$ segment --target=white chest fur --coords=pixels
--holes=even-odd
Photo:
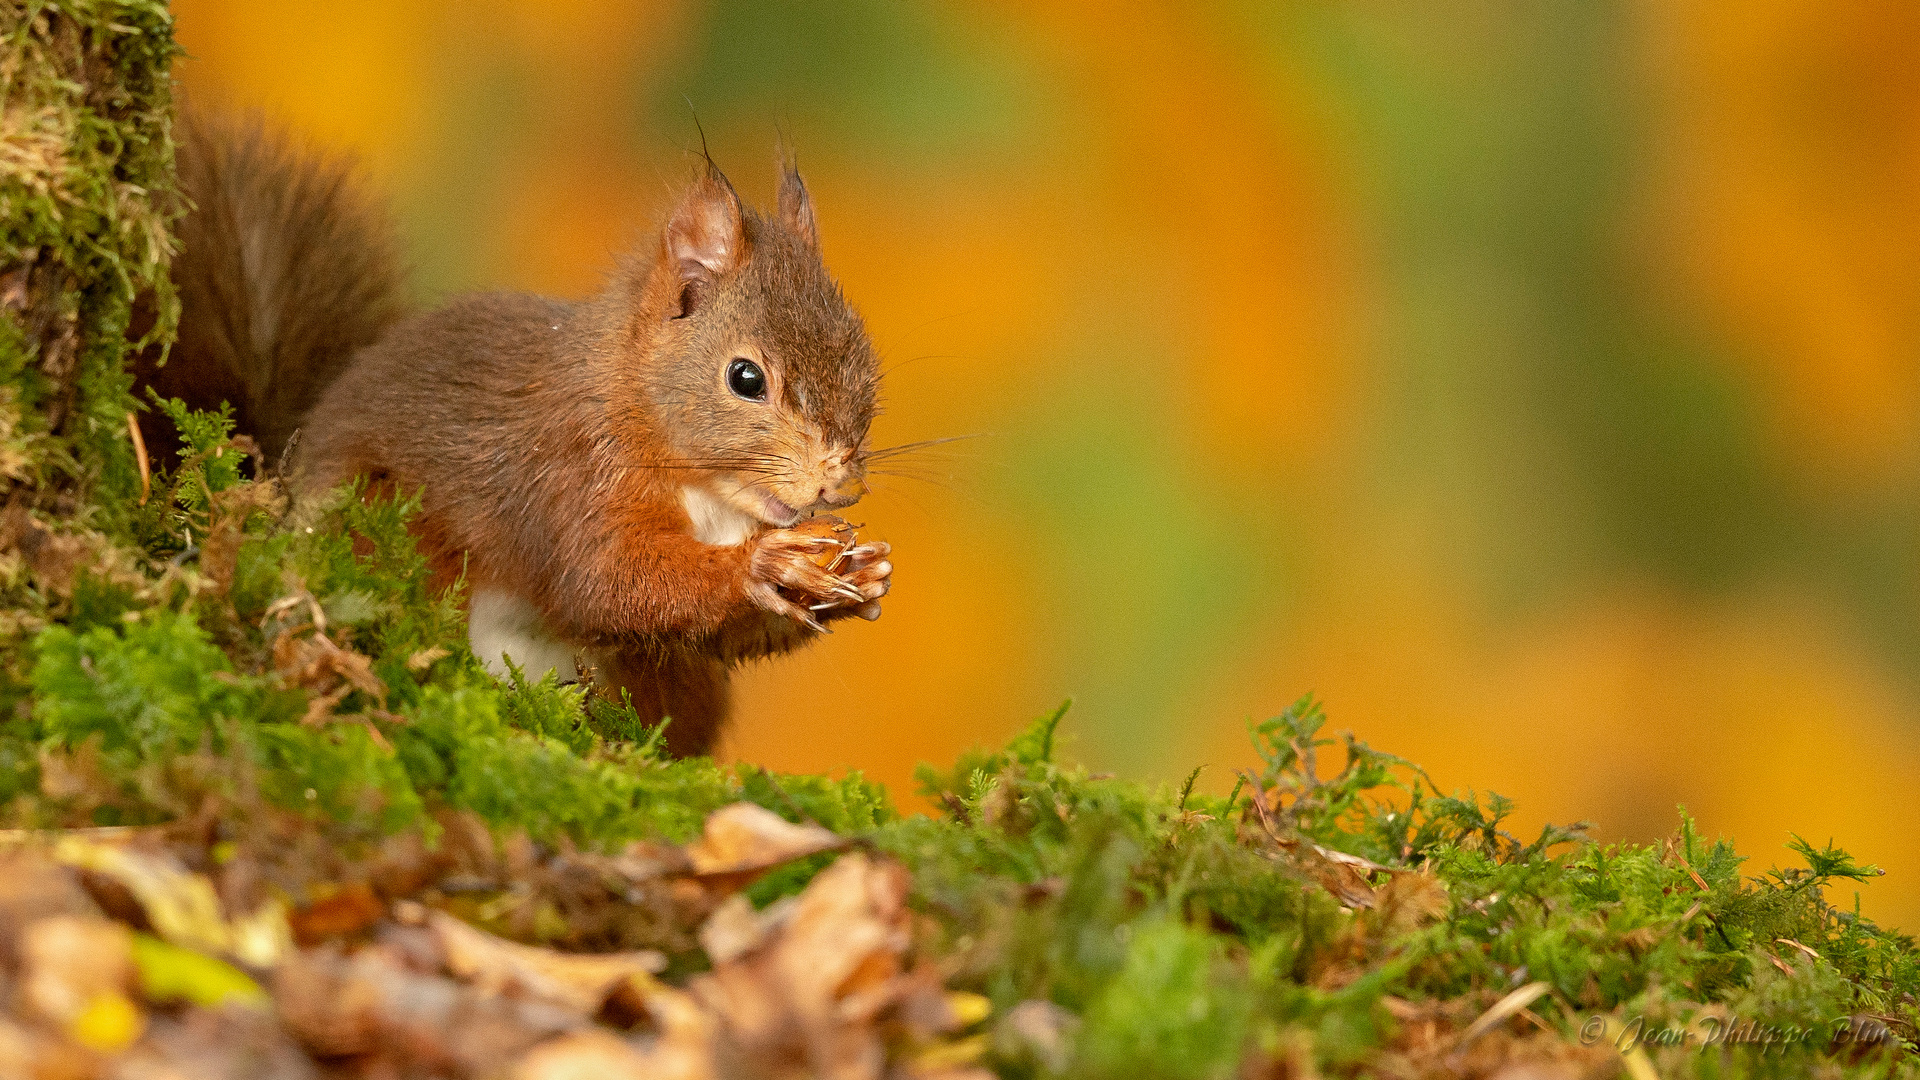
[[[734,546],[744,543],[757,528],[758,522],[750,516],[702,489],[689,486],[683,489],[682,502],[691,521],[693,536],[704,543],[717,546]]]
[[[501,655],[509,655],[529,680],[537,680],[550,670],[557,671],[561,682],[573,682],[577,676],[574,649],[547,633],[537,610],[523,598],[506,592],[482,589],[474,592],[469,609],[469,644],[475,654],[495,677],[507,678],[509,673]]]

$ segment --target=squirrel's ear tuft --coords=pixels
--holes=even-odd
[[[718,170],[710,167],[686,194],[663,233],[662,269],[677,276],[679,302],[676,317],[688,316],[701,304],[718,278],[741,265],[747,253],[740,201],[732,186]]]
[[[781,178],[778,191],[778,213],[784,225],[803,239],[810,246],[818,248],[818,233],[816,219],[806,187],[791,156],[783,154],[781,165]]]

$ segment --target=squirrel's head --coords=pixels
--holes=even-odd
[[[776,526],[788,526],[811,512],[850,505],[863,494],[868,430],[876,410],[879,370],[865,327],[822,263],[814,214],[805,185],[790,162],[783,165],[776,215],[769,217],[743,205],[729,182],[711,166],[685,195],[664,229],[646,275],[638,314],[650,370],[646,392],[659,425],[689,478],[756,519]]]

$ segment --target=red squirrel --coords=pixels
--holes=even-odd
[[[319,494],[357,475],[422,499],[414,530],[440,582],[468,582],[472,649],[498,675],[504,652],[531,674],[591,668],[596,685],[626,691],[644,720],[670,719],[665,743],[676,756],[708,752],[728,713],[728,670],[744,661],[796,649],[848,615],[874,620],[892,579],[888,544],[862,543],[823,566],[837,541],[795,526],[814,513],[844,509],[861,497],[880,372],[864,325],[824,266],[811,198],[790,158],[783,163],[775,214],[748,207],[709,159],[656,236],[623,261],[598,296],[578,303],[510,292],[472,295],[400,318],[391,227],[342,168],[290,150],[258,124],[186,117],[181,126],[182,187],[193,201],[175,274],[183,296],[182,333],[166,382],[225,388],[271,457],[299,430],[289,456],[295,494]]]

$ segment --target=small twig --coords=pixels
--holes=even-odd
[[[1265,804],[1265,792],[1260,782],[1244,771],[1240,774],[1249,784],[1253,790],[1249,800],[1257,812],[1264,829],[1276,843],[1284,844],[1275,828]]]
[[[1691,866],[1685,856],[1677,851],[1673,851],[1674,856],[1679,863],[1686,871],[1700,890],[1704,892],[1711,892],[1710,888],[1701,876]]]
[[[1478,1039],[1508,1019],[1519,1014],[1531,1003],[1551,990],[1551,983],[1544,981],[1535,981],[1518,988],[1504,996],[1471,1024],[1449,1056],[1448,1062],[1456,1067],[1463,1061],[1466,1049]]]
[[[140,472],[141,492],[138,505],[144,506],[151,494],[151,475],[150,458],[134,413],[129,411],[126,415],[129,433]]]
[[[1786,937],[1776,937],[1775,942],[1788,945],[1801,951],[1811,958],[1816,960],[1820,959],[1820,954],[1813,949],[1792,938]]]

